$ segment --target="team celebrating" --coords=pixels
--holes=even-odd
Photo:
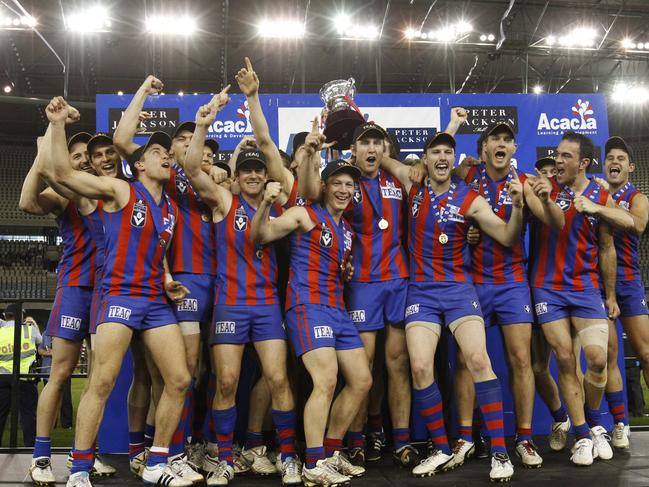
[[[91,478],[117,472],[96,454],[96,439],[107,402],[127,352],[133,358],[133,377],[128,396],[129,461],[131,471],[150,486],[229,485],[238,473],[279,474],[283,485],[340,486],[365,473],[366,464],[380,459],[387,441],[381,414],[384,390],[389,411],[393,462],[422,478],[458,468],[471,457],[491,457],[489,480],[505,483],[515,471],[505,443],[502,390],[487,349],[486,327],[500,326],[509,367],[516,422],[515,452],[524,468],[540,468],[544,462],[532,438],[534,396],[537,391],[554,419],[548,443],[555,452],[566,448],[568,433],[575,435],[569,461],[581,467],[612,458],[614,448],[629,448],[629,425],[618,359],[616,321],[619,317],[649,384],[649,317],[638,262],[638,245],[649,216],[648,199],[629,182],[635,168],[632,149],[621,137],[610,137],[605,146],[604,179],[586,177],[594,156],[593,142],[582,133],[565,132],[554,155],[535,162],[536,174],[520,173],[512,163],[517,147],[515,130],[507,121],[496,121],[480,134],[476,155],[456,163],[455,133],[468,118],[464,108],[452,108],[450,125],[425,141],[421,161],[411,166],[399,161],[394,138],[375,122],[365,122],[354,130],[349,161],[337,158],[336,141],[327,141],[315,116],[310,131],[295,135],[291,157],[273,142],[258,95],[259,80],[248,58],[235,79],[247,101],[254,137],[243,137],[227,164],[213,162],[220,146],[207,132],[229,101],[229,84],[172,133],[153,132],[141,147],[135,142],[147,97],[162,92],[162,82],[150,75],[135,94],[113,135],[78,133],[66,140],[66,126],[79,120],[79,112],[58,96],[45,109],[50,123],[22,188],[20,208],[32,214],[55,215],[63,245],[55,299],[46,332],[54,338],[51,376],[38,401],[36,442],[29,474],[36,485],[54,485],[50,440],[64,384],[77,364],[83,341],[90,338],[90,373],[78,410],[68,487],[91,487]],[[434,360],[445,327],[459,346],[453,376],[457,424],[447,424],[438,380],[445,369]],[[260,374],[251,390],[245,442],[239,450],[234,443],[238,387],[243,367],[258,361]],[[411,443],[411,405],[425,423],[430,442],[426,457]],[[299,358],[313,387],[300,396],[296,388]],[[609,433],[602,424],[604,395],[615,424]],[[264,423],[271,419],[275,432],[274,447],[263,438]],[[548,369],[552,351],[558,368],[558,386]],[[457,431],[455,442],[449,441],[447,426]],[[295,445],[303,428],[304,449]],[[329,161],[321,171],[321,157],[326,151]]]

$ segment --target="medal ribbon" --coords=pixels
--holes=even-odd
[[[498,193],[498,200],[495,206],[492,207],[495,214],[499,215],[502,207],[507,198],[508,194],[506,187],[509,182],[513,179],[513,174],[511,170],[509,172],[502,190]],[[489,193],[489,182],[490,178],[487,174],[485,165],[480,165],[480,173],[482,189],[482,195],[491,206],[491,197]]]
[[[368,196],[368,199],[375,213],[379,220],[384,219],[383,206],[382,186],[385,185],[387,186],[387,181],[384,175],[379,168],[377,179],[378,183],[378,207],[370,196],[370,192],[366,181],[359,181],[359,183],[362,187],[365,192]]]
[[[174,216],[172,212],[172,207],[170,199],[164,190],[162,193],[162,202],[164,202],[163,207],[157,204],[149,192],[140,181],[136,181],[134,184],[136,192],[140,198],[146,200],[152,214],[154,225],[159,237],[167,243],[171,235],[174,222]],[[164,220],[163,209],[164,205],[166,205],[167,222],[165,225]]]

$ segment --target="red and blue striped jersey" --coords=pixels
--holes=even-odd
[[[427,181],[422,185],[416,184],[412,186],[409,195],[409,241],[410,263],[410,281],[471,282],[471,259],[469,245],[466,239],[469,224],[465,216],[472,203],[478,196],[465,182],[454,178],[448,191],[439,195],[431,195]],[[442,213],[446,221],[441,221]],[[439,210],[440,219],[436,214]]]
[[[355,271],[352,281],[361,282],[378,282],[408,277],[408,266],[403,241],[403,203],[405,196],[401,183],[390,174],[380,171],[376,178],[360,177],[356,183],[352,200],[345,213],[345,217],[350,224],[355,234],[353,264]],[[384,230],[378,227],[381,220],[385,220],[388,226]]]
[[[525,233],[523,229],[518,242],[511,248],[502,245],[484,232],[481,232],[479,243],[471,248],[473,268],[472,276],[474,283],[483,284],[501,284],[527,281],[527,257],[525,249]],[[480,165],[471,167],[464,181],[487,200],[496,215],[506,222],[511,218],[512,208],[511,200],[505,187],[507,182],[511,179],[510,175],[495,182],[487,175],[486,165],[483,161]],[[528,176],[523,173],[519,173],[519,179],[523,185]],[[527,228],[524,223],[523,228]]]
[[[175,235],[168,254],[168,261],[171,272],[216,275],[216,248],[212,223],[212,211],[201,199],[192,186],[183,169],[177,165],[173,165],[171,172],[171,176],[165,190],[179,210],[175,231]]]
[[[277,285],[277,265],[275,245],[262,246],[254,244],[251,237],[251,223],[256,211],[241,195],[233,195],[230,209],[224,219],[214,225],[218,259],[215,290],[215,304],[249,306],[274,304],[278,302]],[[279,216],[283,211],[279,205],[273,205],[270,212],[271,218]]]
[[[298,189],[298,185],[297,176],[295,176],[293,185],[289,196],[287,202],[283,205],[284,209],[287,209],[294,206],[306,206],[310,202],[304,198],[299,194]]]
[[[572,191],[565,186],[559,187],[555,181],[551,179],[553,186],[551,197],[565,213],[565,225],[561,231],[556,231],[535,218],[531,218],[530,253],[530,272],[529,278],[531,287],[557,290],[580,291],[586,289],[600,289],[598,265],[599,243],[599,221],[596,217],[580,213],[574,208]],[[582,195],[601,205],[605,205],[609,194],[601,189],[595,182],[590,181]]]
[[[344,286],[341,265],[348,258],[352,248],[353,232],[343,217],[337,224],[326,208],[317,203],[304,207],[315,224],[313,229],[304,233],[294,232],[290,237],[290,260],[289,283],[287,293],[287,310],[300,304],[320,304],[344,310],[343,291]]]
[[[163,190],[161,202],[157,203],[141,183],[137,181],[130,184],[130,196],[126,207],[114,212],[102,211],[101,215],[105,232],[105,251],[104,274],[102,284],[102,292],[112,296],[126,296],[156,301],[167,302],[164,286],[164,269],[163,260],[172,237],[177,213],[177,209]]]
[[[617,281],[641,281],[638,258],[638,248],[640,237],[634,233],[624,231],[616,228],[613,233],[614,242],[617,256]],[[629,211],[633,203],[634,198],[641,193],[629,182],[612,195],[613,199],[618,206]]]
[[[63,246],[63,252],[58,267],[57,288],[64,287],[94,286],[96,266],[96,247],[87,226],[74,203],[69,202],[64,210],[56,219]]]
[[[95,274],[96,284],[101,281],[103,273],[103,268],[105,257],[105,237],[102,216],[101,216],[103,209],[103,201],[98,200],[96,209],[86,216],[82,216],[83,221],[89,231],[96,248],[95,269]]]

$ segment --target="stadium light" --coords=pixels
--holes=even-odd
[[[123,94],[123,90],[122,92],[121,90],[117,92],[118,97],[119,96],[123,96],[124,92]]]
[[[597,36],[597,32],[595,29],[588,27],[579,27],[574,29],[567,34],[556,38],[554,35],[548,35],[545,39],[545,45],[551,47],[557,45],[568,48],[580,48],[584,49],[593,47],[595,44],[595,39]]]
[[[624,83],[617,83],[612,93],[612,99],[617,102],[622,103],[637,104],[635,105],[643,104],[649,101],[649,89],[642,85],[637,85],[629,86]]]
[[[537,84],[533,88],[533,93],[538,94],[542,93],[543,92],[543,88],[542,86]]]
[[[257,25],[257,32],[259,36],[269,38],[300,38],[304,37],[306,31],[304,22],[291,20],[264,20]]]
[[[97,5],[74,13],[65,17],[65,25],[67,30],[71,32],[85,33],[98,32],[108,32],[111,26],[111,22],[108,10],[104,7]]]
[[[4,15],[0,15],[0,28],[14,29],[19,30],[28,28],[32,28],[38,25],[37,19],[30,15],[14,16]]]
[[[3,89],[4,93],[8,94],[12,92],[12,86],[10,85],[5,85]]]
[[[145,28],[147,32],[151,34],[170,35],[176,35],[191,36],[197,29],[197,24],[195,19],[188,16],[160,15],[147,17],[145,21]]]
[[[422,32],[411,27],[406,28],[404,31],[404,37],[409,40],[420,38],[421,39],[445,43],[453,43],[458,41],[469,33],[473,31],[473,26],[468,22],[463,20],[454,24],[450,24],[439,29],[426,32]],[[484,34],[480,36],[480,40],[484,42],[488,40],[494,40],[495,38],[492,33],[488,35]]]

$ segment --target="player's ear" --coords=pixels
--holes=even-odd
[[[356,155],[356,146],[354,142],[350,147],[352,155],[353,156],[355,157]]]
[[[512,153],[513,154],[515,154],[518,148],[518,144],[516,143],[514,143],[514,149]]]
[[[631,173],[635,171],[635,164],[632,162],[630,162],[629,165],[629,173]]]

